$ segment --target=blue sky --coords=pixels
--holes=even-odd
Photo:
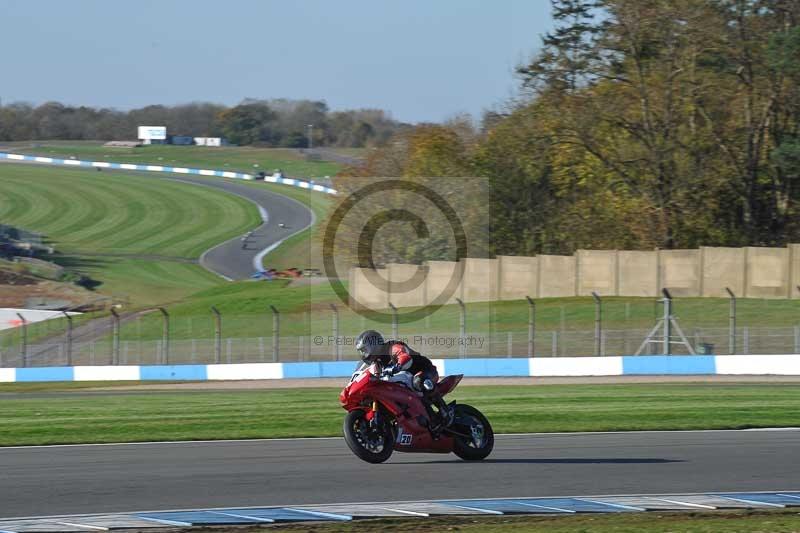
[[[245,97],[324,99],[332,109],[371,107],[389,110],[395,118],[406,121],[439,121],[460,112],[478,114],[505,101],[518,90],[513,67],[533,55],[540,42],[539,36],[552,27],[548,0],[336,0],[147,0],[125,1],[95,0],[0,0],[0,42],[3,52],[2,102],[25,101],[37,104],[49,100],[126,109],[154,103],[173,104],[201,100],[233,105]]]

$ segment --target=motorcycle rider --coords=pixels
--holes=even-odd
[[[436,384],[439,379],[437,369],[430,359],[412,349],[404,342],[397,340],[390,340],[386,341],[380,333],[374,330],[366,330],[357,337],[355,346],[363,361],[368,364],[375,362],[380,364],[384,373],[390,376],[403,371],[408,372],[413,376],[412,383],[414,389],[422,394],[423,403],[430,416],[429,429],[436,436],[443,426],[449,424],[452,414],[442,397],[436,390]],[[436,406],[438,414],[433,413],[432,405]]]

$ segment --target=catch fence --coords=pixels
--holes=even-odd
[[[326,304],[312,312],[284,313],[270,305],[259,315],[234,315],[211,308],[207,315],[171,316],[166,309],[121,316],[114,310],[111,315],[64,318],[23,325],[0,333],[0,367],[26,367],[92,365],[190,364],[330,361],[355,360],[354,338],[363,329],[377,329],[390,338],[398,338],[432,358],[563,357],[664,354],[800,354],[800,304],[785,300],[743,302],[737,313],[735,302],[681,301],[686,318],[673,316],[672,301],[641,299],[633,302],[598,298],[557,304],[539,301],[449,306],[414,323],[403,323],[398,314],[392,324],[374,323],[347,308]],[[665,329],[662,322],[668,317],[674,318],[676,327]]]
[[[281,336],[275,351],[275,338],[270,336],[256,337],[199,338],[172,340],[120,340],[117,346],[107,338],[83,342],[52,342],[28,344],[23,351],[19,345],[7,346],[0,350],[0,367],[25,367],[95,365],[186,364],[290,362],[356,360],[356,354],[352,344],[352,336],[339,336],[338,341],[329,335]],[[526,331],[505,331],[501,332],[473,332],[462,338],[457,333],[447,332],[436,334],[400,334],[400,338],[432,358],[462,358],[529,357],[529,338]],[[694,347],[714,346],[705,353],[724,354],[775,354],[800,353],[800,326],[778,328],[757,328],[743,327],[736,335],[738,349],[734,352],[729,349],[729,331],[717,328],[695,328],[689,336]],[[595,356],[595,331],[552,331],[535,332],[532,357]],[[600,356],[634,354],[649,331],[644,329],[603,330],[600,341]],[[661,354],[660,350],[651,348],[641,354]],[[673,354],[680,355],[688,352],[676,350]]]

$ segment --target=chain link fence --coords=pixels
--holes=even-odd
[[[28,344],[23,351],[19,345],[7,346],[0,350],[0,367],[96,365],[142,365],[332,361],[356,359],[352,336],[329,335],[280,336],[276,347],[275,338],[270,336],[253,337],[200,338],[173,340],[121,340],[116,344],[107,338],[85,342],[55,342]],[[505,331],[501,332],[470,332],[463,338],[456,332],[443,332],[436,334],[400,334],[399,338],[432,358],[466,358],[529,357],[529,338],[526,331]],[[800,353],[800,326],[779,328],[742,328],[736,335],[738,354],[775,354]],[[578,331],[536,331],[533,341],[533,357],[595,356],[595,334],[594,330]],[[633,355],[649,332],[643,329],[603,330],[600,341],[600,355]],[[729,331],[716,328],[695,328],[690,335],[693,346],[713,346],[709,353],[728,355]],[[660,349],[649,349],[642,354],[661,354]],[[675,350],[676,356],[688,353]]]
[[[239,315],[222,312],[213,307],[206,315],[171,316],[165,308],[121,316],[114,312],[109,316],[85,315],[26,324],[0,333],[0,367],[96,365],[187,364],[331,361],[356,359],[354,336],[366,329],[378,329],[387,337],[398,338],[431,358],[600,356],[646,354],[800,354],[800,306],[788,300],[749,301],[737,312],[735,303],[729,307],[727,301],[681,300],[678,308],[686,313],[685,319],[677,315],[660,300],[625,301],[599,298],[592,300],[557,302],[502,302],[470,305],[448,306],[436,314],[408,324],[396,319],[392,324],[374,323],[349,309],[320,303],[314,311],[284,314],[270,305],[261,314]],[[662,324],[668,315],[681,325],[675,329],[663,329]],[[664,335],[669,335],[669,346],[664,345]]]

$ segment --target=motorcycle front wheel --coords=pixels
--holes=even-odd
[[[343,430],[345,441],[353,453],[362,460],[371,463],[381,463],[385,461],[392,455],[394,442],[393,433],[388,420],[384,417],[380,417],[380,423],[374,428],[367,419],[365,411],[359,409],[348,412],[344,419]]]
[[[484,460],[493,450],[494,438],[493,430],[488,420],[480,411],[468,405],[458,403],[455,407],[453,427],[459,432],[470,436],[454,435],[454,447],[453,452],[462,459],[470,461]]]

